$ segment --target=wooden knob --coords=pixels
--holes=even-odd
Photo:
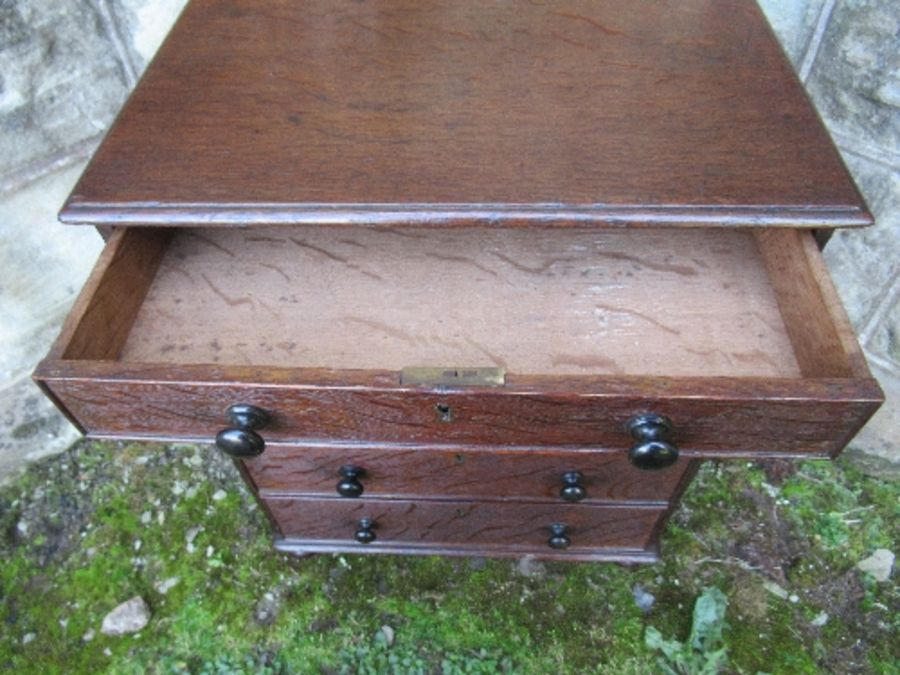
[[[571,502],[577,502],[587,498],[587,490],[580,484],[584,479],[583,474],[577,471],[571,471],[563,474],[562,478],[563,482],[563,486],[560,491],[560,496],[565,500]]]
[[[627,424],[627,429],[637,442],[630,450],[629,458],[633,465],[640,469],[653,470],[668,467],[677,461],[679,454],[677,447],[668,440],[673,428],[671,421],[664,416],[653,414],[646,414],[633,417]]]
[[[369,544],[376,540],[376,535],[373,529],[375,525],[374,521],[368,518],[359,519],[358,528],[354,534],[356,541],[362,544]]]
[[[567,536],[568,530],[568,526],[562,523],[555,523],[550,526],[551,536],[548,540],[548,546],[555,550],[562,550],[566,549],[570,546],[571,542],[570,538]]]
[[[343,478],[336,484],[336,491],[341,497],[350,498],[358,498],[364,493],[364,487],[358,479],[366,474],[363,469],[352,465],[345,465],[340,468],[338,473]]]
[[[249,458],[261,455],[265,448],[264,439],[253,430],[264,427],[269,421],[269,415],[262,409],[255,406],[243,404],[237,404],[230,407],[227,412],[231,426],[219,432],[216,436],[215,442],[217,447],[228,455],[238,458]]]

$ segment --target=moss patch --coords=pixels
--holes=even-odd
[[[898,539],[898,484],[866,477],[843,463],[803,462],[793,474],[741,462],[704,466],[664,536],[662,564],[629,568],[610,564],[546,564],[525,570],[508,561],[399,557],[335,556],[290,557],[272,551],[268,525],[231,465],[209,448],[83,442],[62,455],[36,464],[16,483],[0,491],[0,667],[11,672],[232,673],[473,673],[656,672],[658,654],[645,646],[645,630],[650,624],[668,639],[687,640],[695,600],[704,588],[719,588],[729,599],[724,640],[731,672],[889,672],[897,661],[897,588],[893,582],[879,583],[855,570],[855,563],[879,547],[892,548]],[[114,638],[100,634],[101,620],[113,607],[138,594],[152,607],[152,620],[138,635]],[[646,612],[634,602],[635,591],[656,600]]]

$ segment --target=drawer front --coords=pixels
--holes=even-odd
[[[624,453],[511,451],[500,448],[484,449],[385,448],[381,447],[301,447],[270,444],[260,457],[244,461],[248,472],[261,493],[284,492],[332,497],[339,494],[338,483],[344,483],[343,493],[353,495],[360,485],[365,496],[397,498],[506,500],[566,502],[560,494],[564,487],[580,486],[568,492],[570,499],[584,502],[629,500],[667,502],[676,490],[690,462],[683,459],[664,469],[648,472],[635,468]]]
[[[674,424],[672,441],[690,456],[716,457],[766,455],[829,456],[838,452],[877,408],[877,384],[852,380],[787,381],[675,380],[663,378],[614,378],[509,382],[504,390],[479,390],[438,393],[399,387],[395,374],[347,376],[335,383],[335,374],[235,367],[134,367],[112,362],[88,363],[45,362],[37,378],[90,436],[209,442],[228,424],[226,409],[236,403],[248,403],[267,410],[272,422],[259,432],[266,440],[289,442],[311,441],[443,444],[481,444],[501,446],[581,446],[624,451],[634,444],[625,427],[631,417],[648,411],[668,416]],[[443,422],[437,406],[450,406],[450,422]],[[305,377],[314,378],[309,385],[296,384]]]
[[[269,498],[264,501],[287,542],[312,550],[320,545],[332,550],[345,547],[362,552],[384,548],[424,549],[433,550],[446,548],[470,554],[501,552],[512,554],[551,554],[564,555],[596,552],[600,549],[608,551],[647,551],[656,527],[665,513],[663,509],[646,507],[528,504],[367,500],[316,500]],[[554,523],[564,525],[568,546],[562,550],[550,547]],[[363,519],[371,520],[372,543],[361,543],[357,540]]]

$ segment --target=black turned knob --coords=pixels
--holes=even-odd
[[[365,475],[364,469],[351,465],[345,465],[340,468],[338,473],[343,478],[336,484],[336,490],[341,497],[350,498],[359,498],[363,493],[364,487],[358,479]]]
[[[551,536],[548,541],[548,546],[553,549],[558,550],[563,550],[569,547],[571,543],[570,539],[567,535],[568,529],[567,525],[560,523],[555,523],[550,526]]]
[[[571,471],[563,474],[562,478],[563,482],[563,486],[560,491],[560,496],[565,500],[571,502],[577,502],[587,498],[587,491],[581,484],[584,478],[583,474],[577,471]]]
[[[265,450],[265,443],[262,437],[254,431],[265,426],[269,421],[269,415],[262,409],[251,405],[237,404],[228,408],[228,415],[231,426],[221,431],[217,434],[215,442],[218,448],[230,456],[238,458],[249,458],[259,456]]]
[[[361,518],[358,523],[358,528],[354,535],[357,542],[364,544],[372,543],[376,539],[376,535],[373,530],[375,526],[374,521],[368,518]]]
[[[673,429],[671,421],[664,416],[652,414],[634,416],[627,424],[627,429],[637,442],[630,450],[629,457],[632,464],[638,468],[651,470],[664,468],[673,464],[678,458],[679,452],[676,446],[668,440]]]

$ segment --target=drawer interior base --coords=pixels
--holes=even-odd
[[[292,367],[399,370],[407,366],[490,366],[521,374],[799,377],[800,372],[756,238],[748,231],[704,230],[589,231],[460,229],[456,230],[379,229],[292,228],[183,230],[174,234],[119,357],[125,362],[237,364]]]

